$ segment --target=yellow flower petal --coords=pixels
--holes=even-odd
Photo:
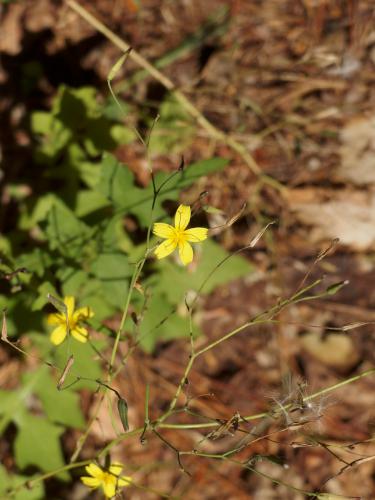
[[[91,488],[96,488],[100,486],[101,485],[101,481],[98,479],[94,477],[81,476],[80,479],[83,483],[85,485]]]
[[[67,311],[69,320],[70,320],[74,312],[75,304],[75,298],[72,296],[68,296],[64,298],[64,302],[67,307]]]
[[[72,330],[71,328],[71,335],[77,340],[83,343],[87,342],[88,334],[88,330],[85,328],[81,326],[76,325]]]
[[[64,340],[67,334],[67,329],[66,324],[61,324],[61,325],[54,329],[51,334],[50,338],[51,342],[55,345],[57,345],[61,344]]]
[[[109,472],[115,476],[117,477],[120,476],[121,472],[123,468],[123,465],[119,463],[113,463],[109,468]]]
[[[172,253],[175,249],[177,245],[174,241],[168,239],[162,243],[156,248],[154,252],[157,258],[161,259],[167,256]]]
[[[74,312],[72,317],[73,321],[73,322],[77,322],[81,320],[85,320],[93,317],[95,315],[94,314],[91,308],[87,306],[78,309]]]
[[[102,487],[105,495],[107,498],[111,498],[115,496],[116,492],[116,482],[117,481],[111,482],[106,481],[102,483]]]
[[[193,250],[190,244],[186,242],[184,242],[179,244],[179,255],[182,263],[185,265],[189,264],[193,259]]]
[[[119,487],[121,487],[129,485],[132,483],[132,478],[128,476],[120,476],[121,472],[123,468],[123,465],[119,463],[115,463],[109,467],[109,472],[114,475],[115,479],[116,477],[116,482]]]
[[[100,481],[102,480],[104,474],[102,470],[99,466],[94,463],[90,463],[89,465],[85,467],[86,471],[92,476]]]
[[[153,228],[153,234],[161,238],[169,239],[173,239],[175,236],[175,231],[174,227],[168,224],[164,223],[154,223]]]
[[[203,241],[207,238],[208,232],[208,228],[197,227],[196,228],[192,228],[184,231],[184,235],[185,235],[187,241],[192,242],[198,242]]]
[[[132,478],[128,476],[121,476],[118,480],[118,485],[121,487],[127,486],[131,485],[132,481]]]
[[[52,313],[54,314],[49,314],[47,318],[47,323],[51,325],[58,325],[64,323],[66,324],[66,320],[64,316],[62,314],[58,313]]]
[[[191,215],[191,211],[190,206],[180,205],[177,210],[175,216],[175,227],[176,229],[181,231],[185,230],[188,225],[190,221]]]

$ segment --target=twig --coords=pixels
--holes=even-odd
[[[231,137],[215,127],[211,122],[207,120],[191,101],[180,91],[176,87],[174,83],[136,51],[132,49],[129,56],[133,61],[149,73],[155,79],[161,83],[175,98],[179,103],[197,122],[212,138],[224,143],[229,146],[232,150],[239,154],[246,164],[255,175],[262,178],[265,182],[272,184],[280,189],[282,186],[278,185],[277,181],[263,174],[258,164],[244,146]],[[131,48],[127,42],[118,36],[83,7],[74,0],[66,0],[67,5],[121,50],[125,53]]]

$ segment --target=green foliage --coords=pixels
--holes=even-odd
[[[0,492],[1,498],[7,498],[6,494],[7,490],[10,490],[32,479],[29,477],[16,474],[9,475],[4,467],[0,464]],[[14,500],[41,500],[44,496],[44,491],[43,484],[40,482],[31,488],[21,489],[11,497]]]
[[[64,431],[63,427],[55,425],[45,418],[31,415],[28,415],[18,421],[18,431],[14,447],[16,461],[19,467],[23,469],[30,465],[39,467],[43,471],[49,471],[64,466],[64,460],[60,445],[60,436]],[[68,473],[59,473],[60,479],[69,479]]]
[[[191,116],[185,111],[172,95],[163,101],[158,110],[159,117],[152,134],[150,142],[150,150],[155,153],[166,154],[172,152],[177,153],[183,151],[190,143],[195,132],[195,127]]]
[[[187,318],[174,313],[176,306],[184,304],[185,295],[192,291],[204,294],[211,292],[214,288],[221,284],[226,283],[250,272],[252,267],[240,256],[231,256],[221,247],[212,240],[207,240],[202,244],[200,256],[200,263],[194,272],[190,272],[187,268],[179,266],[171,259],[165,259],[158,262],[154,273],[146,282],[153,295],[147,301],[143,320],[139,328],[141,345],[148,352],[152,351],[158,339],[169,340],[173,338],[185,337],[189,334]],[[229,260],[224,266],[219,264],[229,256]],[[195,327],[195,335],[199,334],[199,328]],[[200,286],[209,278],[200,292]],[[168,317],[167,321],[162,320]]]
[[[87,345],[70,339],[68,348],[64,343],[56,348],[55,359],[58,366],[65,366],[67,359],[67,352],[74,356],[74,364],[71,371],[67,377],[64,385],[67,387],[74,383],[72,387],[75,390],[85,388],[92,389],[96,389],[98,385],[93,382],[101,376],[101,368],[99,363],[93,361],[96,356],[94,350]],[[105,346],[105,342],[92,342],[93,346],[99,351]],[[84,379],[77,382],[77,376],[84,376]],[[62,392],[69,392],[69,389],[66,389]]]
[[[9,268],[25,267],[31,273],[15,277],[11,284],[22,288],[22,309],[28,311],[29,330],[44,329],[42,311],[47,302],[47,292],[56,296],[75,295],[82,305],[89,305],[95,312],[95,324],[112,315],[123,307],[136,260],[144,253],[147,228],[153,220],[169,221],[174,212],[166,212],[166,202],[178,204],[179,194],[201,177],[225,168],[227,160],[216,158],[197,162],[172,175],[164,172],[156,173],[154,181],[157,188],[161,187],[152,213],[153,186],[139,187],[131,170],[117,160],[109,151],[122,144],[122,139],[131,140],[127,129],[114,120],[98,102],[95,90],[88,87],[73,89],[63,86],[59,91],[49,112],[33,112],[30,126],[38,139],[35,156],[35,166],[40,172],[38,182],[26,172],[24,183],[31,186],[32,196],[18,197],[19,209],[18,233],[3,239],[3,247],[8,249]],[[146,339],[141,344],[148,350],[153,348],[158,338],[167,339],[186,335],[186,318],[176,315],[151,335],[147,333],[158,321],[158,317],[183,304],[186,287],[196,291],[209,272],[227,253],[211,239],[202,245],[200,265],[192,272],[175,264],[172,259],[147,263],[143,280],[145,287],[153,288],[152,295],[142,307],[142,298],[136,296],[134,306],[144,308],[140,335]],[[238,256],[217,269],[203,291],[209,292],[219,285],[250,271],[248,264]],[[162,106],[160,125],[169,123],[172,129],[179,134],[174,121],[181,111],[173,100],[167,100]],[[140,230],[135,234],[128,232],[123,225],[124,217],[134,217]],[[10,319],[20,306],[20,300],[7,299]],[[14,331],[14,325],[10,323],[10,332]]]
[[[154,188],[151,182],[145,187],[139,187],[132,171],[110,152],[135,140],[135,134],[120,123],[114,110],[98,103],[95,89],[87,87],[74,89],[62,86],[49,111],[37,111],[32,114],[30,125],[36,140],[33,164],[21,174],[18,184],[11,185],[10,192],[18,207],[15,228],[0,237],[0,273],[10,276],[3,283],[0,295],[0,307],[7,308],[9,338],[25,332],[40,356],[62,369],[70,355],[74,355],[74,363],[64,382],[65,389],[57,392],[56,383],[46,365],[24,376],[18,389],[12,391],[0,390],[0,435],[12,422],[17,428],[14,446],[16,464],[21,471],[30,466],[49,471],[65,464],[59,439],[66,428],[83,429],[85,425],[76,391],[83,388],[95,390],[102,375],[101,359],[115,333],[101,323],[123,309],[136,262],[144,255],[148,229],[153,220],[170,222],[178,205],[181,191],[202,177],[225,168],[228,161],[218,158],[199,161],[173,174],[158,171],[154,178],[158,195],[153,208]],[[189,324],[184,304],[186,292],[208,293],[216,287],[251,271],[251,266],[241,257],[231,257],[224,266],[219,265],[228,255],[216,242],[209,240],[196,247],[199,264],[194,270],[182,267],[171,258],[158,261],[149,256],[141,276],[141,285],[133,295],[131,306],[141,320],[135,325],[129,321],[125,329],[133,333],[144,350],[151,352],[158,341],[186,337],[189,333]],[[52,310],[46,294],[62,298],[68,295],[76,296],[77,306],[90,306],[95,314],[90,325],[104,334],[101,341],[91,340],[84,345],[69,337],[58,348],[50,345],[45,316]],[[151,141],[151,151],[169,151],[178,149],[188,142],[194,129],[173,100],[169,99],[161,105],[161,117]],[[38,488],[16,498],[39,498],[43,491]],[[0,487],[19,481],[21,476],[6,476]],[[126,404],[120,402],[123,426],[127,427]],[[201,284],[214,269],[213,274],[200,291]],[[156,245],[157,239],[151,236],[150,246]],[[194,325],[194,335],[200,334],[199,327]],[[69,479],[68,473],[58,476],[63,480]]]
[[[212,275],[204,286],[202,292],[207,294],[220,285],[228,282],[246,274],[251,271],[251,267],[245,259],[239,256],[231,256],[220,246],[211,240],[207,240],[202,246],[202,251],[200,257],[200,264],[197,268],[194,273],[190,273],[186,268],[177,266],[170,260],[166,259],[160,262],[159,266],[160,270],[159,275],[159,279],[153,284],[160,292],[165,294],[169,301],[176,300],[177,295],[179,303],[182,300],[187,290],[193,290],[197,291],[208,276],[212,270]],[[218,265],[227,257],[229,258],[227,263],[221,266]],[[173,282],[173,287],[169,286]]]
[[[76,428],[83,428],[85,423],[79,405],[79,396],[70,390],[61,392],[56,391],[56,382],[52,379],[47,367],[43,366],[33,372],[25,374],[22,379],[22,385],[16,390],[10,391],[0,390],[0,432],[4,431],[11,421],[15,424],[18,430],[14,445],[16,462],[19,468],[23,469],[30,465],[34,465],[46,472],[62,466],[64,462],[59,439],[64,430],[60,424]],[[69,475],[65,473],[60,475],[60,479],[68,479]]]
[[[153,198],[153,191],[151,183],[144,189],[139,188],[135,185],[134,176],[130,170],[124,168],[113,156],[106,154],[101,165],[101,176],[97,185],[97,189],[117,208],[125,213],[129,213],[137,217],[140,224],[145,228],[150,224],[151,206]],[[198,162],[191,165],[170,180],[161,191],[157,198],[153,214],[155,219],[165,218],[166,214],[162,204],[167,200],[178,200],[178,196],[182,189],[190,186],[201,177],[223,169],[227,163],[226,159],[215,158]],[[155,175],[155,183],[157,187],[163,185],[171,175],[169,174],[162,172]]]
[[[33,385],[33,393],[38,396],[43,406],[44,411],[49,420],[70,427],[81,429],[85,427],[85,422],[79,406],[79,398],[78,394],[70,390],[56,391],[56,383],[49,375],[47,367],[40,368],[41,374]],[[33,377],[33,374],[27,373],[24,377],[26,384],[29,379]]]

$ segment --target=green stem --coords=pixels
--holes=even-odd
[[[18,485],[11,490],[6,493],[5,500],[13,497],[19,492],[24,489],[30,490],[32,488],[37,484],[58,474],[69,470],[82,467],[89,464],[92,461],[90,460],[83,461],[67,464],[59,468],[41,475],[35,478],[26,481]]]
[[[81,467],[91,462],[91,460],[71,463],[30,480],[26,481],[12,490],[9,494],[14,494],[24,488],[27,488],[67,470]],[[351,377],[326,388],[320,390],[310,395],[303,398],[304,401],[310,401],[330,392],[341,388],[358,380],[375,374],[375,367],[362,373]],[[183,430],[215,427],[220,425],[219,423],[211,422],[200,424],[173,424],[163,423],[159,421],[155,421],[152,425],[157,425],[161,428],[170,429],[179,429]],[[125,439],[141,434],[145,428],[141,427],[125,433],[117,437],[98,453],[96,459],[104,456],[115,446],[120,443]],[[214,458],[223,459],[223,455],[207,454],[195,451],[181,451],[180,455],[194,455],[207,456],[207,458]],[[260,413],[244,417],[245,421],[260,419],[269,416],[268,413]],[[310,493],[309,496],[315,496]],[[253,472],[259,473],[258,470]]]
[[[111,381],[112,378],[111,375],[118,347],[121,334],[123,330],[126,319],[128,314],[130,303],[134,289],[135,284],[142,270],[146,260],[146,257],[136,264],[132,277],[130,285],[125,304],[124,309],[118,330],[116,336],[114,344],[112,351],[110,362],[109,373],[109,380]]]

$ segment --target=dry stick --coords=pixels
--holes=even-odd
[[[366,457],[357,459],[349,463],[348,463],[344,466],[335,474],[324,481],[321,487],[322,487],[330,481],[335,478],[347,471],[347,470],[363,463],[364,463],[375,460],[375,455],[374,455]]]
[[[129,54],[129,57],[148,72],[151,76],[162,84],[175,98],[184,109],[197,121],[200,126],[206,130],[211,137],[228,145],[234,151],[238,153],[253,173],[268,183],[279,189],[285,188],[274,179],[262,173],[260,168],[254,159],[244,146],[211,124],[188,98],[182,92],[178,90],[173,82],[137,52],[133,48]],[[128,43],[118,36],[84,8],[78,4],[75,0],[66,0],[67,5],[71,8],[97,30],[103,34],[108,39],[121,50],[125,53],[131,48]]]

